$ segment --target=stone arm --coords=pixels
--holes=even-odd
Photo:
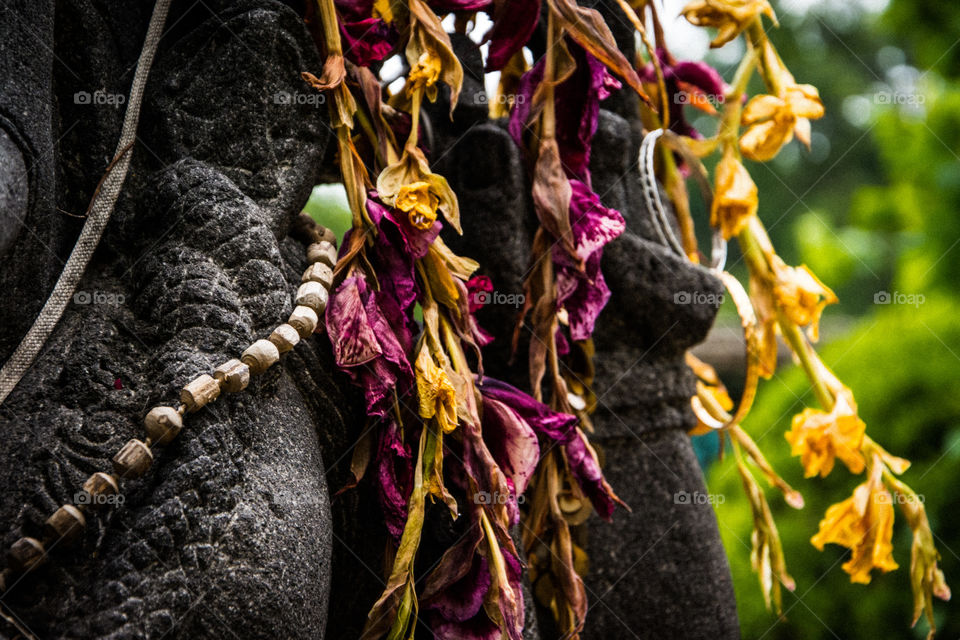
[[[232,357],[285,319],[306,261],[293,224],[315,181],[333,173],[325,104],[280,104],[273,96],[308,91],[298,72],[322,67],[295,7],[268,0],[175,3],[148,86],[133,163],[111,224],[79,290],[86,294],[71,304],[39,359],[0,410],[0,533],[5,548],[22,535],[38,535],[47,516],[72,498],[90,473],[110,468],[110,457],[124,442],[142,434],[141,418],[152,405],[173,403],[182,384]],[[382,588],[384,536],[370,486],[330,498],[345,481],[351,446],[364,422],[357,393],[335,374],[328,344],[321,335],[299,346],[246,391],[190,416],[178,440],[160,451],[145,478],[126,483],[124,504],[91,517],[77,545],[52,550],[45,566],[10,584],[0,597],[0,638],[26,631],[39,638],[358,637],[367,610]],[[727,568],[709,505],[675,505],[677,491],[704,491],[687,436],[692,379],[681,362],[684,349],[704,338],[713,310],[672,304],[676,290],[719,292],[719,284],[703,270],[680,261],[653,240],[635,183],[636,124],[606,112],[593,148],[596,192],[627,216],[629,232],[606,250],[605,271],[614,297],[597,330],[597,441],[606,453],[606,474],[634,512],[618,512],[613,525],[590,521],[588,547],[592,563],[586,582],[591,603],[586,637],[736,637],[736,618]],[[83,212],[116,144],[123,112],[114,97],[126,95],[152,4],[114,1],[32,2],[13,0],[0,23],[0,217],[0,284],[0,358],[8,357],[43,304],[82,225]],[[500,291],[519,293],[533,222],[524,166],[501,124],[487,121],[477,79],[476,52],[462,49],[469,84],[454,124],[435,116],[431,158],[459,194],[467,239],[455,248],[480,260]],[[484,356],[489,373],[524,383],[507,365],[506,339],[500,338]],[[480,321],[501,336],[509,335],[513,314],[488,308]]]

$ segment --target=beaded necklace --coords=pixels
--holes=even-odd
[[[5,591],[11,578],[21,576],[43,564],[57,544],[73,541],[85,529],[87,516],[116,501],[121,481],[140,478],[146,474],[154,460],[153,447],[168,445],[183,430],[185,414],[196,412],[219,398],[223,392],[236,393],[246,389],[252,375],[262,374],[299,343],[316,332],[326,308],[333,279],[333,269],[337,259],[337,239],[330,229],[316,224],[310,231],[313,241],[306,250],[309,266],[305,271],[295,297],[295,307],[286,322],[276,327],[267,338],[255,341],[237,358],[231,359],[218,367],[211,373],[198,376],[181,388],[178,406],[156,406],[148,411],[143,421],[146,434],[145,439],[132,438],[112,458],[112,472],[96,471],[85,481],[73,504],[64,504],[46,520],[42,537],[23,536],[11,545],[7,555],[8,565],[0,575],[0,592]]]

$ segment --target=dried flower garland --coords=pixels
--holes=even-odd
[[[356,482],[374,465],[386,525],[397,547],[385,592],[371,610],[364,638],[410,636],[420,615],[438,638],[520,637],[523,627],[521,560],[509,531],[519,520],[518,497],[526,490],[545,450],[554,470],[538,480],[531,507],[532,517],[567,530],[558,503],[562,469],[570,500],[591,500],[603,517],[610,518],[616,497],[603,479],[596,457],[559,387],[550,406],[541,402],[538,377],[531,396],[482,374],[480,358],[476,372],[469,367],[467,353],[477,353],[491,339],[477,326],[469,290],[486,284],[471,278],[477,263],[453,254],[438,236],[444,222],[460,232],[458,202],[445,179],[431,170],[419,142],[421,104],[436,99],[440,82],[449,86],[451,107],[455,106],[463,73],[434,10],[420,0],[360,6],[321,0],[314,15],[315,32],[330,55],[342,52],[341,35],[351,44],[345,55],[359,65],[378,61],[396,49],[403,49],[409,69],[403,89],[390,98],[390,108],[382,107],[379,84],[368,70],[352,66],[350,76],[363,91],[365,105],[357,106],[338,64],[326,63],[322,79],[303,74],[317,89],[332,90],[331,120],[338,133],[341,167],[353,215],[353,228],[345,237],[326,320],[337,364],[364,391],[375,453],[373,461],[358,455],[353,468]],[[595,129],[599,102],[608,87],[619,85],[587,50],[576,45],[581,71],[591,88],[586,103],[563,115],[584,120],[572,139],[552,139],[552,179],[566,184],[567,202],[546,203],[557,225],[540,235],[546,272],[543,289],[557,301],[543,321],[555,324],[560,304],[568,309],[571,341],[587,341],[597,315],[609,296],[599,271],[601,246],[623,231],[623,217],[602,205],[589,187],[589,142]],[[415,586],[414,569],[428,498],[446,503],[453,518],[465,518],[467,531],[427,576],[419,593]],[[500,20],[490,33],[491,50],[487,65],[505,65],[516,59],[538,18],[537,2],[528,4],[525,20]],[[570,612],[569,629],[581,629],[586,608],[582,583],[573,570],[569,532],[557,564],[566,595],[560,605]],[[639,79],[605,32],[598,48],[624,70],[639,90]],[[362,123],[374,155],[362,159],[350,135],[354,116]],[[369,25],[373,33],[389,34],[390,47],[381,47],[366,35],[356,36],[360,24]],[[439,10],[498,10],[490,5],[435,7]],[[576,162],[569,184],[560,162]],[[536,83],[528,73],[524,90],[531,99]],[[523,120],[510,127],[521,145]],[[325,20],[339,11],[338,31]],[[413,320],[416,306],[422,310],[422,325]],[[554,196],[537,185],[543,201]],[[565,246],[551,251],[551,237]],[[592,43],[578,28],[569,30]],[[554,384],[564,385],[555,368]]]
[[[665,238],[691,261],[700,262],[685,180],[691,173],[705,185],[709,176],[700,159],[718,155],[707,203],[722,257],[723,240],[737,238],[750,271],[749,291],[713,261],[740,314],[748,346],[746,389],[736,408],[709,364],[687,357],[699,383],[692,402],[699,434],[714,431],[729,439],[754,517],[752,561],[768,606],[780,607],[780,587],[793,588],[771,511],[754,474],[756,469],[795,508],[803,507],[803,496],[780,478],[742,426],[760,381],[775,370],[777,334],[789,344],[813,383],[821,408],[803,410],[786,436],[808,477],[830,473],[838,457],[851,472],[868,474],[850,499],[830,507],[812,543],[840,543],[854,552],[844,567],[856,582],[869,582],[871,569],[893,570],[891,491],[912,497],[913,491],[897,477],[910,464],[886,452],[866,434],[851,392],[819,360],[812,348],[821,314],[837,298],[808,268],[788,266],[777,256],[758,217],[759,193],[740,157],[768,161],[795,137],[809,147],[811,122],[824,114],[816,88],[796,83],[765,34],[762,19],[776,20],[767,0],[693,0],[682,12],[692,24],[716,29],[715,47],[744,35],[747,50],[730,84],[705,63],[675,60],[668,50],[653,2],[617,2],[646,45],[646,59],[626,60],[599,13],[568,0],[546,0],[546,53],[529,69],[521,51],[541,18],[540,0],[505,3],[481,0],[319,0],[307,19],[328,57],[320,78],[304,72],[305,80],[331,94],[331,122],[338,134],[339,160],[354,221],[338,260],[326,323],[338,365],[365,393],[374,457],[354,456],[356,482],[373,466],[386,525],[397,548],[386,590],[371,611],[364,638],[411,638],[419,617],[438,638],[520,637],[523,627],[520,557],[509,530],[521,519],[531,568],[562,633],[574,639],[583,627],[587,604],[579,569],[586,554],[573,543],[570,530],[593,510],[609,520],[619,500],[601,473],[596,453],[589,443],[594,322],[610,296],[600,268],[603,247],[625,229],[622,215],[602,204],[590,185],[589,158],[601,100],[624,85],[641,97],[639,116],[647,129],[662,134],[658,150],[648,145],[676,217],[677,241],[663,211],[657,211]],[[464,74],[438,17],[453,12],[462,31],[478,11],[492,17],[486,68],[501,71],[499,91],[513,100],[493,102],[495,115],[509,116],[509,132],[528,160],[539,228],[533,241],[523,316],[531,333],[529,394],[483,375],[479,349],[492,338],[477,325],[471,292],[491,289],[489,281],[472,277],[478,264],[453,253],[438,236],[444,223],[460,232],[458,200],[445,179],[432,171],[420,143],[420,107],[446,85],[454,108]],[[932,596],[949,597],[922,502],[907,500],[903,509],[915,536],[911,569],[917,619],[925,610],[932,629]],[[417,587],[414,570],[428,499],[446,504],[452,518],[464,518],[467,531]],[[369,67],[402,50],[408,68],[403,89],[389,96]],[[685,102],[718,118],[717,133],[707,139],[685,120]],[[746,100],[746,85],[758,69],[769,92]],[[530,499],[521,514],[518,498],[529,488]],[[643,26],[648,13],[654,27],[652,40]]]
[[[690,356],[688,360],[699,380],[692,404],[698,419],[697,433],[716,431],[729,438],[754,517],[751,560],[760,581],[766,604],[780,609],[781,585],[793,590],[794,582],[787,572],[779,535],[767,502],[748,461],[779,491],[790,506],[802,509],[803,497],[776,474],[752,438],[739,426],[749,410],[760,378],[770,378],[776,369],[777,334],[783,337],[810,380],[821,408],[807,408],[795,416],[786,437],[793,455],[800,456],[806,477],[829,475],[838,458],[852,474],[866,473],[867,480],[856,488],[851,497],[829,508],[810,542],[820,550],[829,542],[850,548],[852,557],[843,566],[852,582],[869,583],[874,569],[886,572],[899,567],[892,557],[893,492],[904,498],[898,502],[914,535],[910,569],[914,603],[913,625],[925,611],[932,637],[935,632],[932,597],[950,598],[923,503],[909,486],[897,477],[908,469],[910,463],[889,453],[867,435],[852,393],[821,361],[814,350],[821,313],[838,298],[806,266],[790,267],[777,255],[758,216],[758,190],[740,157],[767,162],[795,137],[809,148],[812,119],[823,117],[824,109],[815,86],[798,84],[765,34],[762,15],[777,23],[767,0],[693,0],[682,12],[692,24],[716,28],[718,32],[711,46],[717,47],[743,34],[748,46],[730,87],[713,97],[722,103],[716,135],[706,139],[675,118],[670,126],[678,135],[669,137],[664,152],[667,185],[674,178],[671,149],[694,161],[718,153],[709,222],[727,239],[737,238],[749,271],[749,293],[728,273],[720,274],[741,316],[747,343],[747,386],[736,410],[713,369]],[[677,71],[657,73],[658,85],[650,89],[664,95],[681,89],[695,106],[704,103],[696,97],[706,83],[690,82],[672,87],[663,80]],[[747,84],[755,70],[759,71],[768,92],[745,100]],[[680,217],[688,216],[685,198],[669,194]],[[670,67],[669,56],[651,54],[652,64]],[[691,258],[697,260],[695,245],[687,248]]]
[[[759,192],[741,158],[767,162],[795,138],[810,147],[812,121],[825,113],[815,86],[796,83],[763,30],[763,16],[777,22],[768,0],[693,0],[681,12],[692,24],[717,29],[714,48],[744,35],[747,49],[730,85],[705,63],[674,60],[666,45],[653,2],[616,0],[645,45],[648,60],[627,61],[599,13],[568,0],[546,0],[546,53],[529,70],[521,51],[541,19],[540,0],[317,0],[305,18],[327,56],[319,77],[305,70],[302,79],[330,96],[330,115],[353,222],[338,256],[332,232],[316,227],[294,312],[287,322],[209,375],[201,375],[182,388],[179,407],[155,407],[145,416],[146,439],[132,439],[113,458],[113,473],[95,472],[82,487],[83,504],[61,506],[47,521],[43,538],[22,537],[12,545],[0,585],[44,562],[53,546],[82,532],[88,514],[120,490],[118,480],[143,476],[153,463],[152,447],[169,443],[183,428],[183,416],[215,401],[222,392],[238,392],[316,329],[323,313],[337,365],[364,393],[372,458],[359,447],[351,465],[355,485],[373,467],[386,527],[395,546],[387,587],[371,609],[363,638],[412,638],[421,621],[438,638],[520,638],[524,629],[523,562],[510,531],[523,519],[523,539],[540,594],[565,638],[576,638],[584,626],[587,604],[581,575],[586,553],[574,544],[570,530],[594,511],[609,520],[619,500],[600,470],[597,454],[589,443],[594,322],[610,297],[601,269],[602,248],[624,231],[624,219],[593,192],[588,164],[602,99],[625,84],[641,97],[639,116],[651,134],[641,148],[641,172],[652,172],[655,143],[662,139],[658,166],[682,239],[676,240],[655,188],[644,193],[666,242],[695,263],[700,261],[684,177],[708,178],[701,159],[718,154],[708,201],[714,238],[737,239],[749,270],[748,289],[712,260],[740,315],[747,343],[746,388],[736,408],[713,369],[688,353],[687,361],[697,378],[694,433],[715,432],[730,442],[754,519],[751,559],[768,606],[781,607],[781,586],[794,589],[772,512],[751,466],[795,508],[803,508],[803,496],[779,477],[742,425],[761,379],[774,375],[778,334],[786,341],[810,380],[821,408],[804,408],[785,436],[808,477],[830,475],[838,460],[852,473],[866,476],[850,497],[829,507],[811,543],[821,550],[828,542],[849,548],[851,557],[843,566],[853,582],[870,583],[873,570],[893,571],[893,493],[913,533],[910,573],[916,622],[924,612],[934,635],[933,598],[950,599],[923,502],[900,477],[911,463],[889,453],[867,435],[852,393],[814,352],[820,316],[838,298],[806,266],[790,267],[776,253],[758,216]],[[493,289],[488,279],[473,276],[478,263],[453,253],[438,236],[444,222],[461,233],[458,199],[443,176],[432,171],[419,139],[421,106],[447,85],[453,113],[464,75],[438,14],[455,13],[461,30],[479,10],[492,16],[486,70],[501,70],[500,92],[513,94],[508,130],[532,168],[532,199],[540,225],[533,242],[522,319],[530,317],[530,393],[483,375],[480,349],[493,338],[476,324],[477,292]],[[446,505],[452,518],[465,522],[464,532],[425,577],[414,576],[428,499]],[[383,104],[384,89],[369,67],[402,49],[409,69],[403,88]],[[706,139],[685,120],[685,102],[719,118],[716,134]],[[746,99],[746,86],[758,70],[769,92]],[[357,122],[369,143],[359,152],[353,130]],[[648,11],[655,31],[652,42],[643,24]],[[521,497],[530,489],[529,507],[520,512]]]

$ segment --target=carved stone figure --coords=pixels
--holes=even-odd
[[[233,2],[174,3],[148,85],[130,171],[110,224],[74,299],[42,353],[0,410],[0,534],[5,548],[22,535],[34,534],[57,506],[70,502],[89,473],[109,468],[113,452],[141,431],[142,416],[154,403],[171,401],[185,382],[225,361],[287,317],[306,260],[296,218],[314,183],[335,173],[325,104],[277,98],[311,91],[299,73],[322,68],[321,58],[303,25],[301,3],[241,0]],[[304,342],[246,390],[192,416],[179,438],[159,454],[146,478],[126,483],[123,502],[90,519],[81,540],[68,548],[54,548],[44,566],[7,582],[0,598],[0,637],[77,638],[356,638],[383,585],[384,526],[367,485],[333,496],[346,481],[352,444],[365,423],[359,396],[334,370],[329,344],[321,334]],[[586,545],[592,563],[586,579],[591,606],[584,637],[736,638],[734,594],[710,505],[676,503],[677,493],[705,490],[689,441],[691,376],[683,364],[683,351],[704,338],[715,309],[674,303],[675,291],[720,292],[719,283],[704,270],[680,260],[655,242],[634,177],[639,125],[606,111],[594,147],[593,170],[597,193],[627,218],[629,231],[606,252],[605,269],[613,297],[597,328],[597,441],[605,453],[607,478],[634,511],[618,511],[611,525],[591,518]],[[82,226],[86,206],[113,152],[152,3],[12,0],[0,22],[0,189],[0,359],[9,357],[44,303]],[[468,79],[453,123],[433,106],[431,160],[460,196],[465,237],[454,249],[479,260],[500,291],[521,293],[533,223],[525,167],[501,123],[487,121],[476,49],[458,43]],[[523,383],[525,373],[506,364],[516,309],[496,307],[481,312],[480,321],[500,338],[486,350],[484,363],[490,374]],[[551,638],[548,615],[530,610],[529,637]]]

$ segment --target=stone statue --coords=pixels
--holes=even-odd
[[[323,66],[296,1],[175,2],[148,84],[131,169],[109,227],[73,301],[37,361],[0,409],[0,518],[3,547],[35,531],[58,505],[70,502],[89,473],[109,469],[112,453],[140,431],[144,412],[158,402],[171,401],[185,382],[232,357],[287,316],[306,260],[298,215],[315,182],[336,176],[325,104],[276,98],[310,91],[299,74]],[[385,531],[368,485],[336,495],[348,477],[351,447],[364,422],[360,397],[335,371],[326,337],[319,334],[298,347],[246,390],[194,415],[175,443],[161,450],[146,478],[125,483],[124,501],[93,516],[76,545],[52,549],[44,566],[7,582],[0,598],[0,637],[73,638],[356,638],[383,585]],[[720,292],[716,279],[657,245],[634,178],[640,126],[618,112],[603,113],[592,164],[597,192],[628,219],[628,232],[608,248],[604,269],[614,296],[597,329],[597,441],[605,452],[606,475],[633,512],[618,511],[612,525],[591,518],[586,545],[590,558],[586,638],[737,638],[736,614],[729,574],[710,505],[677,504],[676,493],[705,490],[689,440],[691,379],[682,354],[709,331],[713,308],[673,304],[675,291]],[[85,209],[117,142],[127,92],[153,3],[11,0],[0,23],[0,285],[0,358],[8,358],[41,308],[82,225]],[[533,221],[524,166],[502,124],[487,120],[477,50],[461,40],[457,46],[467,72],[463,98],[452,123],[432,106],[432,160],[460,197],[465,235],[454,248],[478,260],[500,290],[520,292]],[[506,365],[515,309],[481,311],[480,321],[498,337],[483,361],[490,374],[522,382],[525,374]],[[530,610],[529,638],[551,638],[548,613]]]

